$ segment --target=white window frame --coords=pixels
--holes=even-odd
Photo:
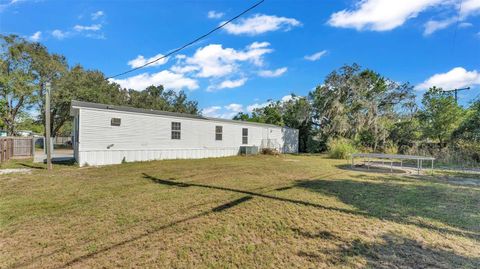
[[[171,125],[171,140],[180,140],[181,138],[181,122],[173,122],[172,120]],[[178,134],[178,138],[177,136]]]

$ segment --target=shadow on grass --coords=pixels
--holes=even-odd
[[[291,187],[298,187],[329,195],[335,195],[346,203],[356,206],[360,210],[351,210],[326,206],[306,201],[286,198],[245,190],[196,183],[162,179],[143,173],[144,178],[154,183],[171,187],[186,188],[192,187],[203,188],[232,192],[247,195],[241,198],[221,205],[201,213],[157,227],[139,235],[103,248],[91,253],[75,258],[64,264],[59,268],[67,267],[100,254],[148,236],[170,227],[228,209],[250,200],[254,197],[259,197],[289,203],[362,216],[379,218],[413,225],[442,232],[479,239],[480,235],[472,232],[460,231],[448,229],[411,221],[409,216],[421,216],[442,221],[453,226],[469,229],[461,224],[466,221],[469,223],[476,220],[462,216],[459,211],[454,212],[458,204],[454,203],[445,209],[435,208],[436,202],[440,201],[440,205],[444,204],[449,206],[448,199],[440,197],[448,193],[448,197],[462,194],[448,192],[439,188],[432,187],[432,189],[422,186],[411,186],[407,187],[397,184],[392,184],[360,182],[349,180],[309,180],[299,181]],[[336,236],[328,232],[321,232],[317,234],[304,233],[303,236],[314,238],[336,239]],[[478,206],[479,201],[473,200],[469,210],[473,209],[475,202]],[[461,220],[452,220],[459,217]],[[469,230],[478,231],[478,228]],[[301,234],[301,229],[296,232]],[[462,199],[462,196],[455,199]]]
[[[76,165],[76,162],[74,158],[67,158],[69,159],[63,158],[52,158],[52,163],[56,165],[59,165],[72,166]],[[46,161],[42,163],[46,164]]]
[[[335,167],[340,168],[338,169],[345,170],[359,172],[377,173],[386,174],[386,173],[391,174],[406,174],[406,171],[397,166],[393,166],[393,168],[387,167],[378,167],[374,166],[368,167],[364,165],[359,165],[357,164],[352,168],[351,164],[342,164],[340,165],[335,165]]]
[[[420,186],[412,184],[398,184],[390,182],[384,182],[374,183],[349,180],[308,180],[298,181],[293,187],[298,187],[332,196],[336,196],[343,202],[354,206],[360,210],[352,210],[327,206],[305,201],[280,197],[263,193],[197,183],[187,183],[157,178],[143,173],[144,177],[156,183],[168,186],[184,187],[198,187],[232,192],[284,202],[307,206],[367,217],[373,217],[405,224],[415,225],[419,227],[460,236],[464,236],[475,239],[480,239],[480,228],[477,213],[480,202],[480,192],[473,190],[469,192],[461,192],[440,186]],[[436,220],[462,230],[456,230],[410,219],[417,216]],[[458,209],[458,205],[464,205],[463,211]]]
[[[32,169],[45,170],[46,168],[45,163],[46,165],[46,162],[38,163],[34,163],[31,161],[15,160],[14,164],[12,161],[11,165],[16,166],[18,166]],[[58,161],[55,161],[51,162],[55,165],[66,166],[75,166],[76,164],[75,160],[62,160]]]
[[[226,191],[237,193],[246,194],[251,196],[264,198],[301,205],[314,207],[322,209],[339,211],[344,213],[353,214],[367,215],[361,213],[357,211],[339,208],[326,206],[306,201],[286,198],[276,196],[267,194],[250,191],[219,186],[209,185],[197,183],[189,183],[179,182],[173,181],[174,179],[167,180],[154,177],[147,174],[143,173],[144,178],[148,179],[156,183],[168,186],[172,186],[184,188],[185,187],[196,187]],[[282,187],[281,189],[286,189],[286,187]]]
[[[348,180],[325,180],[318,179],[298,181],[295,186],[326,195],[338,197],[343,203],[351,205],[370,216],[402,223],[414,224],[420,227],[455,233],[459,235],[480,238],[480,220],[478,214],[480,202],[480,191],[475,189],[461,190],[442,185],[420,185],[385,181],[371,182]],[[412,220],[411,217],[420,217],[437,221],[464,230],[460,233],[451,230]]]
[[[42,166],[33,165],[35,164],[23,163],[17,163],[21,166],[33,169],[38,169],[42,170],[46,168]]]
[[[338,236],[328,231],[321,231],[314,233],[305,231],[300,228],[292,228],[291,230],[296,234],[305,238],[311,239],[315,239],[320,238],[329,240],[334,239],[338,239]]]
[[[429,247],[422,243],[405,237],[396,235],[391,232],[382,236],[382,242],[370,243],[364,242],[360,239],[356,239],[351,242],[340,242],[338,250],[318,250],[331,257],[329,261],[330,263],[338,266],[347,265],[352,262],[352,258],[362,258],[366,260],[365,268],[479,268],[480,262],[479,258],[468,257],[457,254],[452,251],[443,249]],[[324,255],[315,252],[299,251],[297,255],[312,262],[319,261],[324,261]]]
[[[246,196],[215,207],[210,210],[185,218],[154,228],[141,234],[120,242],[111,245],[81,256],[75,258],[56,268],[64,268],[69,267],[77,263],[90,258],[94,257],[99,254],[112,250],[127,244],[141,239],[149,236],[156,233],[179,224],[194,220],[199,218],[204,217],[213,213],[219,213],[225,210],[232,208],[250,200],[253,197],[249,196]]]

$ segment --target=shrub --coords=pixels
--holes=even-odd
[[[387,154],[398,154],[399,152],[399,147],[396,145],[392,143],[387,143],[384,147],[383,152]]]
[[[328,148],[328,153],[330,158],[341,159],[348,159],[352,156],[350,155],[356,152],[356,149],[354,145],[351,140],[346,139],[342,138],[337,138],[339,139],[335,139],[329,140],[327,144]]]
[[[279,155],[279,153],[276,149],[268,148],[264,148],[261,150],[261,154],[268,155]]]

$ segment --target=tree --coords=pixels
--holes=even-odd
[[[259,108],[255,108],[253,111],[253,118],[257,119],[260,121],[259,122],[276,125],[280,126],[284,126],[284,124],[282,114],[282,102],[278,101],[274,102],[269,102],[266,106]]]
[[[65,56],[58,54],[50,54],[45,46],[39,43],[31,43],[26,47],[26,51],[32,58],[32,69],[36,86],[36,106],[38,110],[41,124],[45,127],[45,97],[48,83],[52,86],[51,90],[52,100],[54,95],[58,95],[58,91],[64,90],[54,86],[60,78],[62,78],[68,71],[68,66]],[[61,107],[55,107],[52,102],[52,113],[50,127],[51,125],[51,132],[54,136],[58,128],[58,122],[56,122],[56,115]]]
[[[249,121],[251,118],[249,114],[248,113],[240,112],[231,119],[235,120],[244,121]]]
[[[126,93],[122,91],[118,85],[108,82],[103,74],[98,71],[86,70],[78,64],[69,70],[63,73],[61,77],[55,79],[52,84],[51,107],[51,116],[52,120],[51,127],[52,134],[57,135],[65,123],[71,120],[70,111],[71,100],[102,103],[116,105],[123,105],[126,101]]]
[[[44,126],[43,126],[37,121],[27,112],[23,112],[18,116],[17,130],[29,130],[34,132],[35,133],[43,133],[44,131]]]
[[[420,123],[416,117],[402,117],[397,120],[399,121],[394,122],[389,130],[389,135],[388,139],[392,141],[399,149],[399,153],[405,153],[408,149],[413,147],[417,141],[421,138]]]
[[[299,130],[299,152],[313,152],[316,148],[313,144],[313,137],[317,130],[314,127],[312,120],[312,109],[311,105],[309,101],[306,97],[302,97],[296,96],[292,94],[292,98],[289,100],[283,103],[283,121],[287,127],[294,128]]]
[[[307,152],[309,149],[309,143],[312,144],[312,134],[314,130],[312,127],[311,106],[309,100],[305,97],[296,96],[292,94],[292,98],[287,101],[270,101],[266,106],[254,109],[250,114],[242,112],[239,113],[233,117],[234,120],[238,120],[265,123],[294,128],[299,130],[299,152]]]
[[[1,41],[0,62],[0,106],[1,104],[0,113],[1,119],[9,135],[14,135],[17,122],[17,117],[24,111],[32,106],[36,98],[33,93],[35,89],[32,62],[32,58],[26,49],[30,44],[23,39],[15,35],[5,36],[0,36]]]
[[[192,114],[199,114],[198,102],[194,101],[188,99],[187,95],[182,91],[178,92],[178,93],[172,90],[165,90],[162,85],[154,86],[153,85],[148,87],[142,91],[137,91],[132,89],[128,90],[127,99],[126,103],[131,106],[139,108],[152,109],[159,110]]]
[[[344,66],[328,75],[323,85],[319,86],[308,95],[312,102],[314,122],[319,124],[323,142],[332,137],[341,137],[358,140],[361,145],[371,147],[375,152],[379,146],[384,146],[388,137],[388,127],[393,119],[402,111],[412,107],[414,103],[413,87],[408,84],[398,84],[371,70],[363,70],[357,63],[350,66]]]
[[[454,97],[449,93],[445,93],[441,88],[431,87],[423,96],[422,102],[423,107],[419,114],[419,118],[422,128],[424,138],[428,138],[437,141],[442,149],[450,139],[452,134],[458,127],[464,116],[464,110],[456,102]]]
[[[459,126],[453,133],[452,135],[454,139],[462,139],[476,143],[480,143],[480,100],[475,101],[468,110],[464,119]]]

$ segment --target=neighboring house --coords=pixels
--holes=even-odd
[[[283,153],[298,153],[298,130],[268,124],[220,119],[188,114],[134,108],[76,101],[72,101],[71,114],[74,118],[73,146],[75,159],[81,165],[96,165],[117,164],[123,162],[168,159],[186,159],[231,156],[238,155],[241,147],[256,147],[260,149],[264,147],[273,147]]]
[[[33,136],[34,132],[33,134],[33,131],[27,130],[17,130],[19,131],[15,131],[16,136],[20,136],[25,137]]]
[[[7,135],[7,131],[1,130],[0,131],[0,137],[6,137]]]

